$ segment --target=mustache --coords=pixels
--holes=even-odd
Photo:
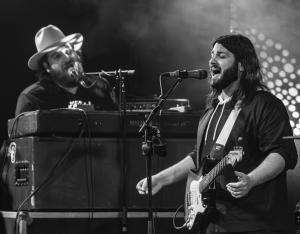
[[[70,60],[64,64],[64,67],[67,69],[74,66],[76,63],[81,63],[81,60],[77,59],[72,59]]]

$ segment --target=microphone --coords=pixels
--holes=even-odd
[[[77,70],[73,67],[69,67],[71,68],[68,68],[67,72],[69,76],[76,79],[77,80],[78,80],[80,75]]]
[[[162,74],[162,76],[167,77],[175,78],[188,79],[190,78],[202,80],[202,79],[206,79],[208,76],[208,74],[206,70],[202,69],[197,69],[199,70],[193,70],[189,71],[185,70],[177,70],[173,72],[166,72]]]
[[[74,62],[73,66],[69,67],[67,71],[68,75],[73,78],[77,80],[78,81],[85,75],[83,71],[82,66],[77,60],[76,62]]]
[[[122,74],[120,75],[125,75],[129,76],[134,75],[135,71],[136,70],[120,70],[110,71],[106,71],[102,70],[100,73],[100,75],[115,76],[119,75],[120,72]]]
[[[87,74],[83,72],[82,69],[81,65],[77,62],[76,63],[75,61],[74,66],[68,68],[67,72],[69,76],[75,79],[79,84],[85,88],[89,88],[93,86],[95,84],[96,80],[95,78],[93,79],[92,79],[89,77],[85,75]]]

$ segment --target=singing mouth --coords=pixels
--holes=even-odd
[[[74,60],[70,60],[72,61],[67,61],[69,62],[65,63],[64,68],[67,70],[72,67],[75,67],[76,65],[76,61]]]
[[[213,76],[217,75],[221,73],[221,68],[215,66],[211,66],[213,67],[210,67],[210,72],[212,76]]]

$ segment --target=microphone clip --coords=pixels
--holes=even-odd
[[[160,157],[165,157],[167,154],[166,144],[163,137],[162,136],[160,130],[157,126],[150,126],[149,133],[149,134],[151,137],[151,141],[148,141],[146,145],[151,148],[148,148],[149,151],[152,151],[152,154],[156,155]],[[150,144],[148,143],[151,142]],[[144,143],[146,143],[145,141]]]

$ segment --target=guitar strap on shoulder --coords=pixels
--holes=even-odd
[[[209,109],[211,110],[207,110],[207,111],[204,115],[199,123],[198,127],[197,136],[197,142],[196,147],[197,151],[196,151],[198,156],[199,153],[201,144],[205,130],[206,127],[213,112],[213,109]],[[199,168],[200,160],[199,156],[198,158],[197,156],[196,167],[197,168]]]
[[[239,108],[239,103],[237,103],[234,108],[229,115],[218,137],[215,143],[214,143],[210,153],[211,157],[215,158],[219,158],[223,153],[222,151],[224,148],[224,147],[226,144],[230,134],[237,119],[241,110],[240,106]]]
[[[241,108],[237,108],[235,107],[231,112],[224,125],[216,141],[216,145],[217,144],[225,146],[227,142],[229,136],[235,123],[238,116],[240,112]]]

